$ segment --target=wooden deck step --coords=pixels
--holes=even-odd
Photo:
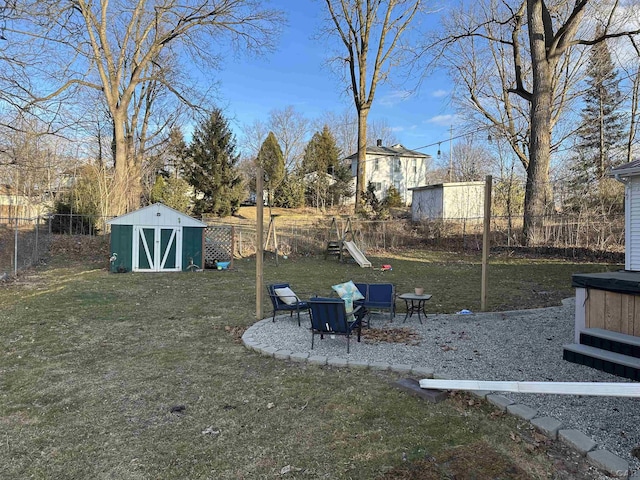
[[[617,353],[636,358],[640,358],[640,337],[620,333],[598,328],[590,328],[581,332],[580,339],[581,344]]]
[[[633,357],[583,344],[572,344],[563,346],[563,356],[564,360],[593,368],[625,378],[640,381],[640,358]]]

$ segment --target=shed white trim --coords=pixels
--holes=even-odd
[[[134,225],[157,226],[205,227],[207,227],[207,224],[165,205],[161,203],[156,203],[140,209],[117,217],[107,222],[109,225]]]
[[[138,272],[155,272],[178,271],[182,271],[182,227],[141,226],[135,225],[133,229],[132,258],[133,259],[132,270]],[[163,245],[163,233],[166,239]]]

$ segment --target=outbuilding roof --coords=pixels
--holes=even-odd
[[[178,225],[184,227],[207,227],[207,224],[165,205],[161,203],[156,203],[117,217],[106,222],[111,225],[162,225],[160,226]]]
[[[437,189],[447,187],[453,187],[476,186],[484,186],[486,182],[482,181],[472,181],[468,182],[455,182],[445,183],[426,185],[408,188],[408,190],[415,191],[420,191],[433,189]]]
[[[640,159],[633,161],[616,167],[609,170],[608,175],[613,177],[618,176],[625,176],[640,175]]]

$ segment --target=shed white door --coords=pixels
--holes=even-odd
[[[181,262],[182,258],[181,254],[182,248],[182,227],[139,226],[133,226],[133,253],[132,251],[133,262],[132,271],[150,272],[173,271],[181,271],[182,267]]]

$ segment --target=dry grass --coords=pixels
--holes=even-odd
[[[0,442],[0,478],[117,479],[188,479],[323,478],[341,479],[402,478],[590,478],[585,466],[572,466],[572,477],[561,476],[567,457],[557,446],[536,443],[528,426],[462,394],[438,405],[425,403],[393,387],[397,374],[326,368],[279,361],[249,352],[237,339],[255,317],[254,262],[249,259],[239,260],[235,271],[209,271],[198,274],[108,274],[101,254],[84,256],[53,258],[49,266],[0,289],[0,392]],[[468,307],[479,270],[477,259],[416,253],[410,257],[383,259],[395,268],[390,272],[367,270],[330,260],[299,258],[275,266],[271,260],[266,262],[265,282],[286,279],[310,293],[327,293],[331,284],[344,279],[395,281],[405,290],[419,282],[441,297],[433,305],[446,311]],[[509,288],[502,286],[500,292],[517,291],[504,299],[492,299],[492,306],[526,297],[531,304],[542,304],[555,295],[534,295],[532,284],[557,292],[558,278],[564,278],[563,296],[569,290],[567,277],[575,266],[555,262],[521,265],[510,261],[494,267],[497,275],[509,277]]]

